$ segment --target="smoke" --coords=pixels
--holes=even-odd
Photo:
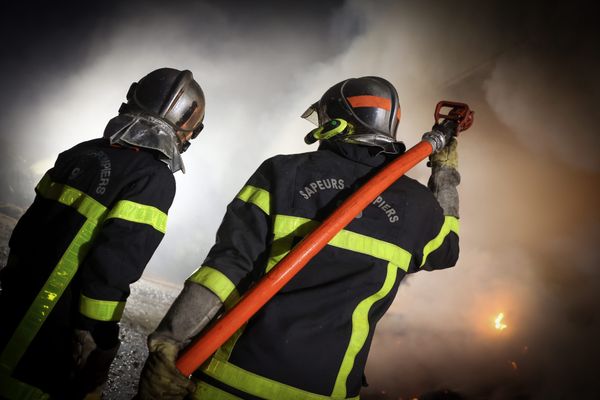
[[[597,77],[597,72],[600,67],[600,52],[596,40],[598,30],[594,21],[577,7],[561,5],[544,12],[529,21],[532,29],[543,24],[553,26],[552,30],[538,30],[523,39],[519,46],[508,51],[500,57],[485,85],[487,101],[502,122],[516,134],[517,138],[532,151],[549,153],[560,162],[585,170],[598,172],[600,168],[600,158],[598,152],[600,141],[593,116],[596,112],[596,102],[600,94],[600,81]]]
[[[454,270],[442,271],[409,279],[402,287],[393,307],[378,327],[373,354],[367,375],[377,393],[384,390],[391,395],[372,398],[394,398],[393,394],[415,396],[427,390],[449,388],[462,394],[467,398],[503,399],[520,398],[542,399],[565,398],[594,398],[599,388],[595,382],[593,366],[600,352],[595,339],[600,332],[598,306],[594,300],[600,283],[598,273],[594,269],[600,258],[579,252],[581,246],[590,246],[597,241],[599,232],[596,227],[594,233],[584,228],[576,236],[559,238],[566,242],[555,248],[556,243],[548,243],[545,254],[535,254],[528,250],[502,246],[494,251],[484,247],[470,246],[463,249],[460,266]],[[504,312],[507,329],[500,331],[494,328],[494,319],[500,312]]]
[[[176,8],[159,2],[116,4],[91,24],[94,28],[81,35],[84,44],[71,42],[56,53],[67,72],[46,71],[35,84],[23,84],[24,94],[4,101],[3,123],[12,136],[1,138],[12,155],[2,166],[13,187],[32,187],[15,178],[25,167],[34,182],[51,165],[57,153],[81,141],[100,136],[106,122],[114,115],[130,84],[154,68],[166,66],[191,70],[207,95],[206,129],[183,156],[188,174],[177,174],[177,196],[170,212],[167,235],[145,273],[180,284],[202,261],[212,243],[226,206],[262,160],[273,155],[313,150],[301,142],[310,125],[298,116],[332,84],[351,76],[380,75],[394,83],[400,95],[403,115],[398,135],[411,147],[431,125],[434,104],[442,98],[468,102],[476,112],[475,126],[460,138],[461,172],[461,257],[457,268],[407,277],[389,314],[381,321],[368,365],[365,398],[407,398],[430,390],[448,388],[471,398],[595,398],[594,360],[600,355],[594,341],[600,331],[595,294],[600,288],[597,255],[592,251],[599,238],[600,212],[595,208],[599,179],[598,138],[592,122],[594,98],[598,98],[598,82],[593,76],[599,64],[590,25],[579,19],[584,7],[559,8],[556,4],[485,2],[346,1],[327,5],[303,2],[290,10],[276,2],[264,7],[226,2],[195,2]],[[430,171],[422,164],[409,174],[424,183]],[[499,312],[503,312],[508,329],[497,332],[492,323]]]
[[[261,13],[250,6],[236,5],[247,19],[211,3],[190,3],[179,9],[158,3],[143,7],[139,4],[116,5],[106,24],[99,24],[77,56],[80,68],[71,69],[70,73],[40,86],[36,97],[20,100],[28,106],[22,111],[7,115],[9,130],[15,133],[10,147],[27,150],[27,158],[19,164],[21,174],[26,167],[31,176],[27,193],[31,200],[33,183],[52,165],[57,153],[81,141],[100,136],[108,119],[114,116],[130,84],[153,69],[165,66],[191,70],[204,89],[207,99],[206,129],[184,156],[188,174],[177,174],[177,196],[171,209],[167,237],[146,271],[179,283],[198,266],[213,242],[215,232],[228,202],[232,200],[251,172],[266,158],[276,153],[306,151],[302,139],[305,131],[313,128],[299,117],[321,89],[307,94],[299,77],[303,77],[310,65],[335,56],[338,49],[319,38],[328,34],[328,11],[321,17],[301,6],[294,12],[275,16]],[[36,116],[35,125],[44,129],[32,131],[25,112]],[[67,57],[65,64],[70,64],[71,57]],[[191,226],[188,221],[199,221]]]

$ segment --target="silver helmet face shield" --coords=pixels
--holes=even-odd
[[[161,119],[153,116],[142,114],[122,114],[109,121],[104,136],[110,139],[111,144],[116,143],[158,151],[161,155],[160,159],[167,164],[173,173],[179,170],[185,173],[185,167],[181,156],[180,141],[176,136],[174,128]]]

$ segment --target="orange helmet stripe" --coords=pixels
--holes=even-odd
[[[380,108],[389,111],[391,110],[391,99],[370,95],[361,95],[355,96],[347,97],[347,100],[353,108],[366,107]],[[400,109],[398,109],[397,114],[397,118],[400,119]]]

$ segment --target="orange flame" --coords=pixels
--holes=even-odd
[[[504,314],[502,312],[500,313],[499,313],[495,319],[495,327],[496,329],[501,331],[507,328],[507,325],[502,322],[504,318]]]

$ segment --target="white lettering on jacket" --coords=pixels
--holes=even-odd
[[[332,189],[338,190],[345,189],[344,180],[335,178],[325,178],[327,179],[316,180],[307,184],[303,189],[298,192],[305,201],[309,199],[320,191]],[[390,223],[394,223],[400,220],[397,212],[393,206],[385,200],[382,196],[378,196],[371,204],[384,212]],[[360,218],[362,215],[362,211],[361,213],[355,218]]]
[[[106,188],[110,182],[111,168],[111,161],[107,154],[101,151],[91,153],[92,157],[93,156],[99,159],[100,165],[99,183],[95,190],[96,194],[102,195],[106,192]]]
[[[392,205],[384,200],[382,196],[378,196],[371,204],[375,206],[382,210],[386,215],[388,219],[391,223],[395,223],[399,220],[399,216],[397,215],[397,211],[394,209]]]
[[[308,200],[319,191],[327,190],[331,189],[338,190],[344,189],[344,180],[335,178],[326,178],[324,179],[318,180],[308,183],[299,193],[304,199]]]

